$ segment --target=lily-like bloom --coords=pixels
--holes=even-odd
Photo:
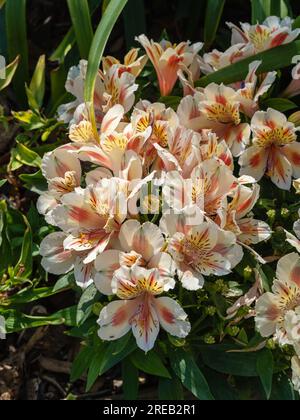
[[[221,52],[216,49],[209,53],[204,54],[203,59],[200,63],[200,67],[203,73],[209,74],[231,65],[241,60],[253,55],[253,48],[249,45],[248,45],[243,42],[234,45],[229,48],[224,52]]]
[[[56,275],[61,275],[66,274],[73,270],[76,283],[79,287],[86,288],[94,282],[95,270],[93,264],[84,264],[84,260],[87,254],[84,252],[77,252],[73,250],[66,249],[64,243],[67,238],[67,234],[60,232],[54,232],[56,233],[49,234],[42,242],[40,246],[40,254],[43,258],[41,263],[46,272]]]
[[[116,178],[103,179],[95,186],[91,186],[86,189],[76,189],[74,193],[66,194],[62,200],[62,205],[57,207],[53,212],[53,216],[56,223],[68,236],[64,243],[65,249],[80,252],[86,251],[87,255],[84,261],[87,264],[95,260],[98,254],[102,253],[108,246],[110,242],[118,233],[122,224],[126,219],[128,212],[128,201],[131,195],[129,182]]]
[[[249,44],[254,47],[254,54],[285,44],[287,44],[295,40],[300,35],[300,29],[292,29],[293,20],[288,17],[282,20],[275,16],[270,16],[261,24],[251,25],[248,23],[241,23],[241,29],[232,23],[228,23],[228,25],[232,30],[232,44],[240,43]]]
[[[112,279],[115,273],[120,267],[125,268],[131,268],[137,266],[149,269],[158,269],[160,278],[173,289],[175,285],[174,279],[175,273],[175,265],[170,255],[162,251],[165,244],[165,240],[159,227],[149,222],[142,225],[136,220],[128,220],[122,226],[119,235],[120,250],[107,250],[97,257],[95,264],[97,274],[95,278],[95,283],[100,292],[107,295],[113,294],[112,287]]]
[[[288,122],[284,114],[269,108],[267,112],[260,111],[255,114],[252,120],[251,127],[254,134],[253,145],[246,150],[240,158],[239,163],[241,167],[241,175],[250,175],[258,181],[267,173],[275,185],[282,189],[287,190],[291,188],[292,177],[296,178],[300,178],[300,144],[296,142],[297,138],[296,129],[293,123]]]
[[[81,165],[79,159],[73,154],[64,150],[56,149],[55,151],[45,154],[42,163],[42,172],[48,183],[48,191],[40,196],[38,200],[37,207],[39,212],[44,215],[49,224],[55,225],[52,215],[53,210],[60,204],[61,199],[64,195],[74,191],[78,187],[80,186],[82,170],[81,169]]]
[[[296,356],[292,358],[292,374],[293,372],[292,380],[294,387],[295,390],[300,393],[300,357]]]
[[[149,40],[145,35],[141,35],[135,39],[144,47],[144,48],[156,71],[158,78],[160,90],[162,96],[168,96],[172,91],[178,79],[178,71],[182,68],[190,67],[192,64],[197,54],[202,48],[203,44],[199,43],[191,45],[187,42],[182,42],[178,45],[174,45],[169,42],[164,40],[159,43],[154,42],[153,40]]]
[[[132,74],[136,77],[138,77],[144,68],[149,58],[145,55],[138,57],[139,49],[137,48],[133,48],[128,52],[124,58],[124,63],[122,63],[117,59],[115,57],[109,56],[104,57],[102,61],[103,65],[103,69],[106,74],[113,65],[119,65],[119,73],[126,72]]]
[[[299,95],[300,93],[300,55],[293,57],[292,62],[295,65],[292,71],[292,81],[283,93],[282,96],[289,98],[292,98]]]
[[[289,311],[299,311],[300,301],[300,258],[298,254],[292,253],[283,257],[278,263],[276,274],[276,278],[273,283],[272,292],[267,292],[257,301],[256,310],[256,326],[258,330],[263,337],[268,337],[274,335],[278,342],[283,345],[288,344],[294,344],[289,340],[286,326],[287,316],[290,316]]]
[[[184,338],[189,334],[191,328],[190,324],[187,320],[187,315],[178,303],[172,299],[167,297],[157,297],[170,288],[167,282],[162,280],[160,276],[159,271],[155,269],[147,270],[141,267],[135,266],[135,267],[119,270],[116,274],[113,281],[113,291],[121,300],[112,302],[101,311],[98,323],[100,326],[99,335],[101,339],[110,341],[118,339],[124,336],[131,330],[136,339],[138,347],[147,352],[153,348],[159,332],[160,326],[170,334],[177,337]]]
[[[244,150],[249,141],[251,132],[248,124],[242,123],[241,114],[241,105],[239,93],[230,87],[223,85],[219,85],[212,83],[205,88],[202,93],[196,93],[194,99],[198,104],[198,108],[200,112],[199,116],[196,115],[196,121],[198,124],[197,131],[203,129],[209,129],[216,133],[219,138],[225,140],[230,148],[234,157],[239,156]]]
[[[211,222],[201,222],[201,214],[197,213],[197,209],[191,207],[180,214],[164,214],[159,225],[168,239],[168,251],[172,256],[177,266],[177,274],[184,288],[188,290],[197,290],[203,287],[204,281],[204,276],[210,276],[212,275],[221,276],[229,274],[234,266],[235,266],[241,261],[243,254],[242,249],[236,243],[236,238],[234,234],[222,230],[215,224]]]
[[[238,83],[234,85],[240,97],[240,104],[242,112],[249,117],[252,118],[255,112],[259,110],[259,98],[268,92],[271,87],[275,81],[277,76],[277,72],[270,72],[264,75],[260,75],[260,79],[257,75],[257,71],[262,63],[261,61],[255,61],[249,65],[249,72],[246,78],[242,83]]]
[[[262,221],[252,218],[249,214],[255,205],[260,195],[260,187],[256,184],[252,189],[244,185],[239,185],[235,191],[231,201],[228,203],[226,198],[223,202],[218,213],[218,218],[221,228],[235,233],[240,243],[247,245],[257,244],[263,241],[268,240],[271,236],[272,232],[268,224]]]
[[[233,175],[231,170],[223,163],[216,159],[211,159],[203,162],[196,166],[191,175],[188,179],[184,179],[179,172],[175,171],[167,173],[163,188],[163,193],[164,203],[173,209],[180,211],[187,207],[195,205],[208,216],[216,215],[225,197],[232,193],[235,184],[237,180]]]

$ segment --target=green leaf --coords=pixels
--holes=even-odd
[[[76,306],[66,308],[48,316],[33,316],[22,314],[21,312],[14,310],[2,311],[0,310],[6,319],[6,328],[8,333],[13,333],[25,330],[31,328],[35,328],[48,325],[64,325],[72,327],[76,325]]]
[[[167,370],[158,354],[153,350],[147,353],[145,353],[139,349],[131,355],[130,359],[134,366],[144,372],[153,375],[168,378],[172,378],[168,370]]]
[[[215,39],[220,22],[223,12],[225,4],[225,0],[208,0],[207,5],[205,18],[204,33],[204,40],[207,51],[213,43]]]
[[[291,381],[286,374],[280,374],[276,376],[274,380],[272,394],[270,400],[289,401],[293,401],[296,399],[294,390],[293,385]]]
[[[8,212],[7,205],[5,201],[0,201],[0,259],[1,263],[0,268],[0,275],[3,275],[6,271],[9,266],[12,265],[12,253],[10,244],[7,233],[7,216]]]
[[[127,343],[125,347],[120,352],[116,352],[116,346],[118,346],[118,341],[122,341],[122,339],[108,345],[103,343],[100,347],[101,351],[97,350],[97,347],[94,353],[94,358],[90,367],[88,375],[88,379],[86,388],[87,392],[90,390],[97,378],[97,377],[102,375],[119,363],[131,354],[136,348],[136,344],[133,338],[131,336],[130,339]]]
[[[98,74],[100,63],[102,59],[105,47],[114,26],[117,20],[128,0],[111,0],[105,11],[105,12],[97,29],[92,43],[89,56],[87,73],[85,87],[85,99],[88,104],[93,104],[94,93],[97,74]],[[94,128],[96,132],[95,116],[93,106],[91,112],[91,117]]]
[[[270,98],[265,100],[264,100],[261,105],[266,108],[272,108],[281,112],[285,112],[293,110],[298,108],[298,106],[292,101],[288,99],[280,98]]]
[[[175,351],[173,351],[170,357],[172,367],[174,371],[181,381],[184,386],[193,393],[194,396],[201,400],[214,400],[206,380],[196,363],[192,355],[182,349],[178,349]]]
[[[93,31],[90,12],[88,2],[87,0],[67,0],[69,10],[75,34],[78,47],[80,52],[81,58],[88,59],[90,47],[93,39]]]
[[[35,152],[24,145],[24,144],[17,142],[16,148],[13,149],[11,153],[11,160],[9,164],[9,170],[13,171],[19,169],[22,165],[26,165],[32,167],[40,168],[41,166],[42,160],[40,156]]]
[[[184,400],[184,396],[183,389],[181,383],[177,377],[173,377],[170,379],[164,378],[160,378],[159,383],[158,391],[159,397],[160,400],[171,401],[179,401]]]
[[[251,0],[252,6],[252,24],[261,23],[271,14],[271,0]]]
[[[227,345],[209,345],[201,347],[201,355],[204,363],[209,367],[214,370],[221,373],[244,377],[258,377],[257,368],[257,361],[259,353],[250,353],[228,352],[238,349],[233,346]]]
[[[81,378],[85,372],[86,372],[90,365],[93,359],[94,355],[94,348],[92,347],[83,347],[83,349],[79,352],[74,361],[72,365],[70,379],[71,382],[74,382]]]
[[[7,66],[5,70],[5,77],[4,79],[0,78],[0,91],[4,89],[9,86],[17,70],[19,64],[20,58],[21,57],[17,56],[14,61]]]
[[[7,183],[7,179],[4,179],[0,180],[0,188],[6,184]]]
[[[23,186],[33,192],[39,194],[41,194],[47,190],[47,182],[40,171],[37,172],[33,174],[22,174],[18,177],[24,182]]]
[[[77,311],[77,318],[76,316],[78,326],[79,326],[91,315],[93,307],[93,303],[94,303],[98,292],[94,284],[91,284],[82,294],[78,304]]]
[[[42,107],[45,93],[45,75],[46,59],[44,54],[39,59],[34,72],[29,88],[26,84],[26,90],[28,101],[30,108],[34,110],[38,110]]]
[[[49,59],[49,60],[55,62],[56,60],[59,64],[63,64],[67,55],[71,51],[74,46],[76,42],[76,38],[74,28],[72,27],[67,33],[61,42],[52,54]],[[93,15],[98,8],[100,3],[101,3],[101,0],[90,0],[89,3],[90,14]]]
[[[259,74],[281,69],[290,65],[294,56],[300,54],[300,41],[296,41],[289,44],[280,46],[247,58],[224,68],[202,78],[197,82],[197,86],[205,87],[211,83],[223,84],[230,84],[239,81],[245,80],[249,70],[249,65],[254,61],[263,61],[257,72]]]
[[[273,355],[271,351],[267,349],[263,349],[260,353],[257,359],[257,371],[262,383],[264,389],[268,400],[270,399],[271,394],[272,390],[272,386],[274,366],[274,362]]]
[[[123,360],[122,367],[123,390],[124,396],[123,400],[136,400],[138,396],[139,384],[139,374],[138,370],[132,363],[129,358],[125,358],[127,359]]]
[[[287,5],[285,0],[271,0],[270,15],[274,16],[278,16],[282,18],[284,18],[288,16],[289,14],[289,9]]]
[[[19,278],[28,279],[32,272],[32,253],[33,245],[32,232],[31,227],[26,217],[22,214],[26,229],[24,235],[20,258],[14,270],[14,275]]]
[[[146,25],[146,15],[144,3],[144,0],[129,0],[123,12],[124,25],[125,29],[125,37],[126,41],[127,49],[129,49],[134,45],[135,39],[134,37],[147,32]]]
[[[20,56],[20,60],[13,83],[15,92],[21,104],[22,105],[26,105],[26,101],[25,84],[28,80],[29,76],[27,32],[26,17],[26,0],[7,0],[5,8],[6,15],[5,16],[8,53],[10,61],[15,60],[17,56]]]

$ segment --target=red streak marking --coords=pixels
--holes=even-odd
[[[259,154],[257,154],[253,156],[250,160],[250,166],[254,168],[258,166],[259,166],[260,162],[261,162],[261,158]]]
[[[298,285],[300,288],[300,267],[298,266],[294,268],[291,273],[291,277],[292,281]]]
[[[162,311],[162,316],[165,322],[169,324],[173,324],[174,322],[174,315],[166,308],[162,308],[161,313]]]
[[[286,39],[287,39],[288,35],[287,33],[283,33],[278,35],[272,40],[271,47],[276,47],[282,45]]]
[[[113,317],[112,321],[112,325],[114,326],[118,326],[122,324],[125,321],[126,317],[126,312],[124,308],[122,308],[118,310]]]

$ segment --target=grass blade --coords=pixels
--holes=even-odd
[[[45,78],[46,62],[46,58],[43,54],[39,59],[34,72],[31,82],[29,87],[26,86],[26,90],[30,107],[35,110],[39,110],[42,107],[45,94]]]
[[[145,11],[144,0],[129,0],[123,12],[123,16],[125,29],[125,34],[127,49],[129,49],[133,46],[135,37],[141,34],[146,33],[146,26]]]
[[[212,45],[215,39],[216,35],[220,22],[223,12],[225,4],[225,0],[208,0],[207,5],[205,18],[204,33],[204,38],[206,50]]]
[[[258,69],[259,74],[271,71],[278,70],[290,65],[293,57],[300,54],[300,41],[296,41],[286,45],[280,46],[256,55],[250,57],[204,77],[196,85],[199,86],[204,87],[213,82],[220,84],[222,83],[226,84],[235,83],[233,82],[244,80],[249,70],[249,66],[254,60],[262,61],[262,65]]]
[[[96,78],[103,55],[104,51],[106,45],[112,30],[117,20],[125,6],[128,0],[111,0],[105,11],[105,12],[97,29],[93,40],[89,56],[89,62],[87,72],[85,88],[85,99],[87,103],[93,103],[93,98],[95,87]],[[92,122],[95,128],[95,117],[93,109],[91,109]]]
[[[253,0],[251,1],[252,5],[252,24],[261,23],[266,19],[266,17],[270,16],[271,12],[271,0]]]
[[[80,52],[81,58],[87,59],[89,54],[90,46],[92,42],[93,38],[93,31],[88,1],[86,0],[67,0],[68,5],[71,18],[78,46]]]
[[[7,0],[5,5],[6,17],[6,22],[7,44],[9,61],[13,61],[18,56],[20,56],[20,62],[14,80],[14,89],[21,106],[26,106],[26,100],[25,83],[29,80],[28,59],[27,27],[26,22],[26,0]]]

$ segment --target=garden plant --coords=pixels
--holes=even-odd
[[[299,400],[300,386],[300,93],[300,11],[296,1],[276,0],[229,1],[221,0],[154,2],[151,6],[142,0],[66,0],[65,6],[70,22],[56,49],[41,51],[37,60],[28,36],[29,3],[37,4],[39,0],[0,0],[0,388],[0,399],[73,399],[88,398],[184,400]],[[158,25],[156,39],[146,29],[155,7],[163,3],[177,13],[179,30],[168,29],[168,18]],[[240,3],[246,6],[241,19],[233,13]]]

